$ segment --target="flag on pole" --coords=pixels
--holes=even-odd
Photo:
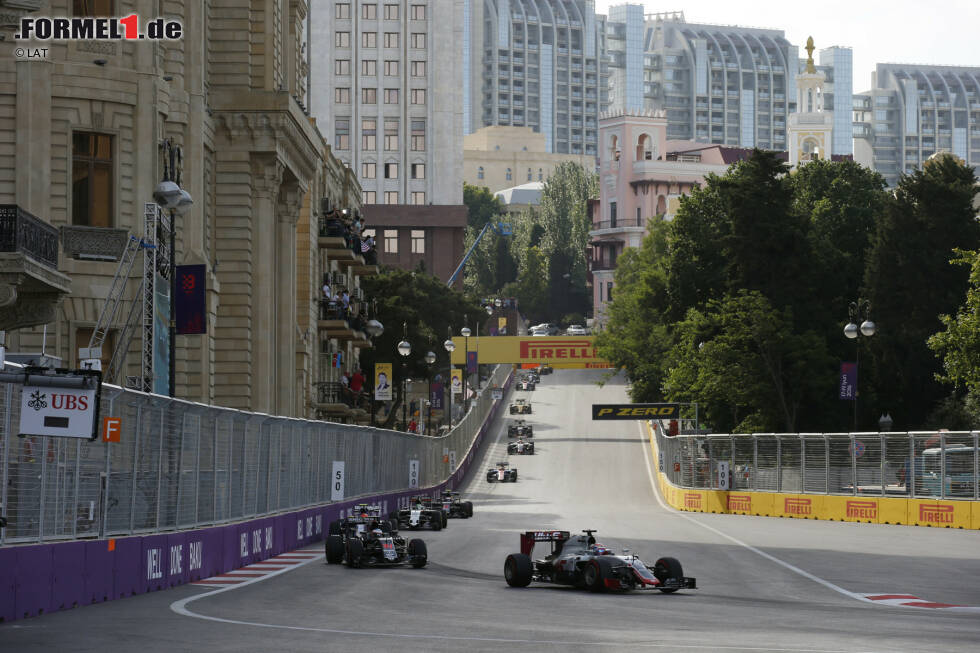
[[[343,356],[342,352],[337,352],[332,354],[331,355],[331,366],[334,368],[342,368],[342,356]]]

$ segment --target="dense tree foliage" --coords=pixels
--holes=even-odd
[[[485,225],[496,217],[504,213],[503,203],[486,187],[474,186],[464,182],[463,193],[463,200],[468,209],[468,225],[479,232]]]
[[[733,165],[725,176],[711,176],[682,203],[673,221],[653,223],[644,245],[620,257],[608,323],[597,341],[602,355],[629,372],[634,401],[697,401],[715,429],[761,431],[833,430],[850,427],[852,404],[837,399],[838,363],[854,359],[856,344],[841,335],[850,302],[868,298],[879,334],[857,340],[862,349],[860,380],[860,427],[872,429],[879,413],[890,411],[899,429],[922,427],[945,394],[935,376],[940,367],[925,342],[940,327],[940,314],[954,314],[967,289],[967,272],[948,263],[954,247],[980,249],[973,198],[976,192],[974,173],[952,157],[938,157],[924,170],[903,178],[893,195],[885,191],[882,177],[852,162],[815,161],[792,173],[771,153],[757,151],[747,160]],[[950,354],[963,351],[965,334],[972,332],[970,298],[957,317],[944,318],[948,334],[934,338],[934,346],[947,354],[946,378],[967,383],[962,373],[973,363]]]

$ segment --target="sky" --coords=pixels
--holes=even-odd
[[[759,27],[783,30],[788,41],[799,46],[801,55],[808,36],[812,36],[818,50],[834,45],[851,47],[853,51],[853,91],[861,92],[871,88],[871,72],[877,63],[913,63],[980,67],[980,41],[977,37],[980,26],[980,3],[975,0],[944,0],[935,4],[918,0],[895,0],[888,2],[877,0],[814,0],[752,1],[720,0],[669,0],[670,4],[633,0],[630,4],[643,4],[645,13],[683,11],[688,22]],[[595,0],[596,13],[606,14],[610,6],[625,4],[624,0]]]

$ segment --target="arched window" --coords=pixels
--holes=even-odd
[[[480,181],[484,179],[484,169],[481,165],[478,169],[477,173],[477,177]]]
[[[650,136],[646,134],[641,134],[637,142],[636,149],[636,161],[649,160],[653,160],[653,151],[652,140]]]
[[[611,159],[615,161],[619,161],[620,157],[620,151],[618,143],[618,136],[613,135],[611,139],[611,144],[610,155]]]
[[[530,182],[533,180],[533,176],[532,169],[528,167],[527,172],[527,181]]]
[[[661,195],[658,198],[656,211],[657,215],[662,216],[666,213],[666,200],[665,196]]]
[[[512,178],[512,172],[511,168],[507,168],[506,171],[506,180],[511,182]]]

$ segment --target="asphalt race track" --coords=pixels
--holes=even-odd
[[[426,569],[354,569],[326,565],[321,558],[269,579],[217,592],[193,585],[0,625],[0,651],[138,651],[142,653],[184,651],[548,651],[585,646],[586,650],[745,651],[980,651],[980,532],[970,531],[674,512],[660,504],[651,484],[650,448],[639,422],[591,422],[590,404],[626,401],[625,385],[618,378],[599,389],[602,372],[561,370],[544,378],[536,391],[513,393],[531,398],[537,455],[509,457],[520,473],[517,484],[488,484],[484,470],[506,456],[506,410],[498,420],[464,492],[475,504],[474,519],[454,519],[442,533],[423,532],[431,563]],[[594,594],[575,589],[532,584],[528,589],[509,589],[502,576],[504,556],[519,549],[519,532],[539,528],[573,530],[595,528],[600,542],[615,549],[628,548],[650,562],[665,554],[678,558],[701,588],[669,595],[653,592]],[[969,608],[911,608],[864,601],[863,596],[917,596],[927,603],[963,605]]]

